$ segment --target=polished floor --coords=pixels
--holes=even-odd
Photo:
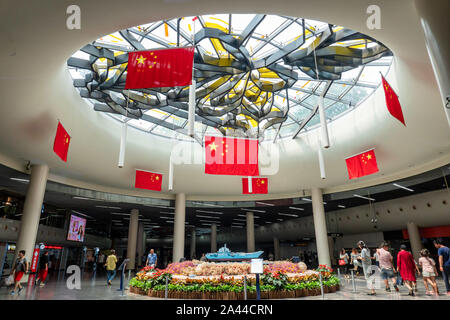
[[[10,295],[11,289],[4,287],[0,287],[0,300],[158,300],[160,299],[130,293],[125,289],[123,296],[121,291],[118,291],[120,281],[117,276],[113,281],[112,286],[107,286],[104,274],[94,276],[86,273],[82,276],[81,289],[69,289],[67,286],[67,279],[60,273],[58,279],[57,274],[51,276],[47,283],[44,287],[34,286],[27,287],[26,283],[23,284],[24,288],[20,294]],[[444,283],[442,279],[438,279],[438,285],[441,295],[437,297],[426,295],[424,285],[420,277],[417,282],[418,286],[418,291],[415,297],[408,296],[408,291],[406,287],[400,285],[400,292],[386,292],[384,288],[384,284],[381,284],[382,288],[377,290],[377,296],[367,296],[368,291],[364,278],[358,277],[355,281],[356,292],[353,291],[353,286],[351,280],[343,279],[340,291],[324,295],[324,300],[450,300],[450,296],[446,295]],[[310,296],[312,297],[298,298],[304,300],[321,300],[323,296]],[[127,283],[127,277],[124,282]]]

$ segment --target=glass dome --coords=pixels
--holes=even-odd
[[[75,87],[79,90],[81,97],[91,103],[94,109],[151,134],[177,139],[192,140],[187,134],[187,123],[188,87],[136,89],[128,91],[124,89],[127,72],[128,52],[140,50],[196,46],[194,61],[194,77],[196,81],[196,114],[195,133],[200,142],[205,135],[224,135],[255,138],[266,140],[291,138],[300,130],[306,130],[320,122],[316,107],[319,95],[324,94],[325,112],[329,122],[357,106],[375,90],[381,82],[380,74],[386,75],[392,61],[392,52],[374,38],[343,27],[313,20],[273,15],[235,14],[216,14],[159,21],[122,30],[96,40],[77,51],[68,61],[68,67]]]

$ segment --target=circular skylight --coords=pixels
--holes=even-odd
[[[93,105],[94,110],[106,113],[116,119],[150,133],[172,138],[191,140],[187,133],[188,87],[134,89],[129,92],[124,89],[127,72],[128,52],[140,50],[196,46],[194,61],[194,77],[196,81],[196,113],[195,134],[199,141],[206,135],[224,135],[255,138],[266,140],[292,138],[295,134],[313,126],[320,122],[316,107],[320,95],[324,94],[325,113],[328,119],[332,120],[358,105],[377,88],[381,81],[380,72],[385,76],[393,59],[391,51],[375,39],[344,27],[313,20],[272,15],[238,14],[217,14],[160,21],[125,29],[100,38],[83,47],[68,60],[68,68],[80,95]]]

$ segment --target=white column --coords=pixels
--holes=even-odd
[[[413,222],[408,222],[407,224],[407,228],[411,247],[411,251],[416,262],[417,262],[420,257],[420,252],[423,248],[420,235],[418,226]]]
[[[212,225],[211,223],[211,251],[212,253],[217,252],[217,226],[214,222]]]
[[[137,250],[136,248],[138,260],[136,263],[136,264],[138,267],[142,266],[142,257],[144,253],[143,243],[144,227],[143,222],[140,221],[138,224],[137,241]]]
[[[415,5],[425,37],[424,38],[431,63],[433,69],[449,124],[450,124],[450,105],[448,99],[450,99],[450,63],[449,58],[450,52],[450,48],[448,44],[448,14],[450,5],[448,0],[434,0],[432,3],[428,0],[416,0]]]
[[[313,188],[311,191],[312,199],[313,215],[316,243],[319,264],[323,264],[331,266],[330,254],[329,253],[328,238],[324,207],[322,193],[322,189],[318,188]]]
[[[32,165],[30,179],[26,195],[21,222],[16,248],[14,259],[14,262],[20,250],[25,250],[26,252],[25,256],[27,261],[31,262],[37,234],[42,207],[46,186],[49,169],[47,165]]]
[[[127,258],[131,260],[127,263],[127,269],[131,270],[135,269],[136,264],[135,263],[136,252],[137,240],[138,227],[139,211],[138,209],[132,209],[131,211],[130,218],[128,236],[127,254]]]
[[[274,247],[274,260],[279,260],[280,258],[280,243],[278,237],[273,237]]]
[[[247,252],[254,252],[255,250],[255,242],[254,223],[254,216],[253,212],[247,212],[246,216],[247,222],[246,228],[247,234]]]
[[[191,259],[195,256],[196,252],[196,229],[194,228],[193,227],[191,231],[190,248],[190,257]]]
[[[177,262],[184,257],[184,252],[185,230],[185,205],[186,197],[184,193],[176,193],[175,206],[174,233],[173,238],[173,256],[172,261]]]

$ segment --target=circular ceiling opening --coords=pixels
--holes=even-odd
[[[305,130],[319,123],[319,117],[315,109],[320,95],[324,94],[325,114],[330,121],[353,109],[372,93],[381,82],[380,73],[386,75],[392,61],[392,52],[381,43],[371,37],[343,27],[313,20],[273,15],[235,14],[218,14],[179,18],[155,22],[126,29],[102,37],[83,47],[68,60],[68,66],[75,87],[79,90],[81,97],[88,101],[96,111],[103,112],[118,120],[155,135],[179,139],[192,140],[187,134],[188,110],[188,87],[135,89],[129,91],[124,89],[127,73],[128,52],[154,49],[196,46],[194,58],[194,77],[196,81],[196,115],[195,132],[200,139],[205,135],[223,135],[256,138],[267,140],[290,138],[301,129]]]

